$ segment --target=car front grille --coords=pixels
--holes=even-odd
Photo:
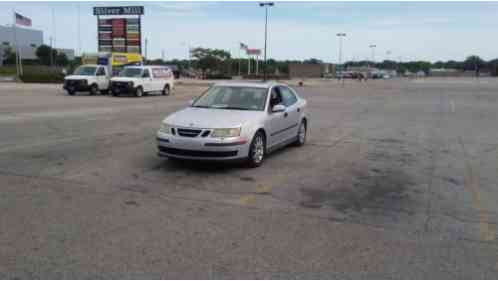
[[[196,137],[200,134],[202,130],[200,129],[193,129],[177,128],[177,131],[178,135],[185,137]]]
[[[159,151],[163,152],[168,154],[181,156],[196,157],[203,157],[216,158],[231,157],[236,156],[238,152],[236,151],[206,151],[188,150],[172,148],[168,147],[158,146]]]
[[[71,86],[75,87],[80,86],[84,86],[85,84],[85,80],[65,80],[65,83],[67,87]]]

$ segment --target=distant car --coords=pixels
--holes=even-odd
[[[163,95],[169,95],[174,87],[174,79],[173,72],[168,67],[162,66],[128,66],[121,71],[118,76],[111,79],[110,87],[112,95],[116,96],[124,94],[132,94],[139,97],[149,93],[159,93]]]
[[[108,69],[104,66],[98,65],[81,65],[76,69],[72,75],[67,75],[64,79],[63,89],[67,91],[69,95],[73,95],[77,92],[89,92],[92,96],[99,92],[103,94],[107,94],[109,86],[110,73],[108,73]]]
[[[159,156],[166,156],[174,159],[219,160],[246,160],[250,166],[255,167],[261,165],[267,153],[283,146],[293,143],[299,146],[305,144],[309,120],[306,114],[307,102],[298,96],[294,90],[286,85],[271,82],[253,83],[232,83],[218,83],[208,89],[204,94],[194,100],[191,106],[170,115],[163,120],[161,127],[157,133],[157,144]]]

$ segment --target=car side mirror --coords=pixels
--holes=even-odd
[[[274,106],[273,105],[272,112],[276,113],[277,112],[281,112],[285,111],[286,107],[285,106],[281,104],[278,104]]]

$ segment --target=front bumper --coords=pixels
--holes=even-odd
[[[135,94],[136,89],[135,89],[133,85],[131,85],[127,82],[111,82],[110,87],[112,93],[117,95],[122,94]]]
[[[65,80],[62,88],[68,91],[72,91],[76,92],[81,91],[89,91],[90,88],[88,84],[83,80]]]
[[[176,135],[168,134],[158,131],[156,139],[159,156],[187,159],[200,160],[220,161],[241,159],[246,158],[249,152],[250,141],[247,140],[242,137],[228,138],[223,139],[206,137],[184,137]]]

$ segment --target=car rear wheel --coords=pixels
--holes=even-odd
[[[136,91],[135,92],[136,97],[142,97],[143,95],[143,91],[142,87],[137,87]]]
[[[170,88],[168,84],[166,84],[163,89],[162,94],[162,95],[166,95],[166,96],[170,95]]]
[[[248,163],[250,167],[258,167],[263,163],[266,152],[266,141],[264,135],[261,131],[258,131],[253,138],[250,147],[248,158]]]
[[[75,91],[73,90],[68,90],[67,93],[72,96],[73,95],[75,94]]]

